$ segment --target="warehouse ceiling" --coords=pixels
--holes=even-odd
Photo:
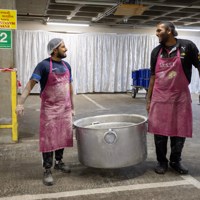
[[[172,21],[177,26],[187,28],[200,27],[200,0],[130,0],[89,0],[87,1],[77,0],[16,0],[16,6],[18,18],[18,21],[38,21],[45,24],[47,22],[66,22],[73,23],[90,24],[90,26],[104,26],[120,28],[141,27],[153,27],[160,21]]]

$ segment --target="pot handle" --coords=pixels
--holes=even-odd
[[[108,144],[112,144],[116,143],[116,142],[118,138],[117,134],[116,133],[116,132],[111,129],[108,130],[110,131],[105,132],[104,135],[104,141]]]

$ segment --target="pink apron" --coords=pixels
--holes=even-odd
[[[150,107],[149,117],[148,122],[148,132],[155,134],[167,136],[192,137],[192,118],[191,97],[190,92],[188,86],[189,83],[184,73],[182,66],[180,55],[180,50],[177,50],[177,56],[170,58],[160,58],[161,50],[160,50],[157,61],[156,65],[155,74],[155,81],[152,96]]]
[[[52,73],[52,60],[50,57],[50,69],[48,79],[45,87],[41,95],[41,102],[40,125],[40,152],[49,152],[57,150],[65,147],[69,147],[73,146],[72,122],[71,102],[69,86],[69,71],[67,67],[63,61],[63,65],[67,68],[66,72],[62,74],[58,74]]]

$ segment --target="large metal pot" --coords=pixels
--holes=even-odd
[[[96,168],[118,168],[131,166],[139,163],[145,160],[147,156],[146,137],[146,124],[147,118],[143,116],[139,115],[129,114],[114,114],[110,115],[102,115],[91,117],[83,118],[75,121],[74,124],[76,128],[76,135],[78,150],[78,154],[79,160],[83,165]]]

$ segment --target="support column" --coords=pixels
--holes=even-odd
[[[11,73],[9,72],[0,72],[0,125],[12,124],[12,112],[11,107],[12,109],[11,86]],[[14,62],[14,45],[13,45],[12,49],[0,49],[0,68],[13,68],[15,67]],[[0,143],[11,143],[13,142],[12,137],[12,129],[7,128],[3,129],[1,127],[0,132]],[[16,9],[15,2],[15,0],[0,0],[1,9],[13,10]],[[13,39],[14,37],[14,30],[12,30]]]

